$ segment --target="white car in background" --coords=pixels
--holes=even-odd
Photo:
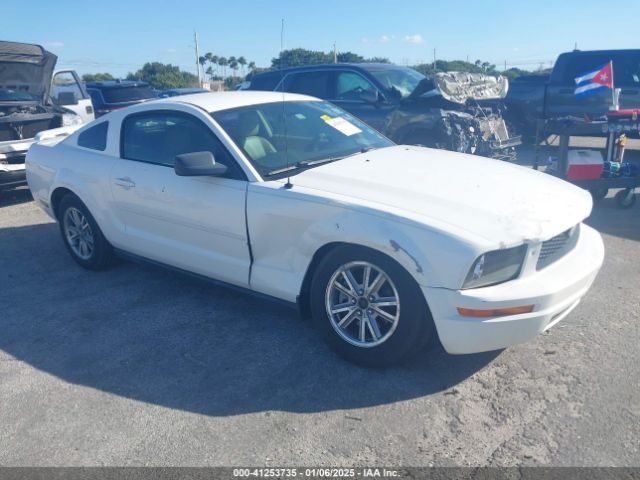
[[[334,105],[309,97],[271,92],[234,92],[200,94],[149,102],[111,113],[62,140],[34,145],[27,156],[27,178],[35,200],[59,225],[66,247],[77,263],[92,270],[106,267],[114,253],[141,258],[294,304],[310,314],[331,345],[344,356],[363,365],[389,365],[420,349],[427,337],[437,334],[447,352],[458,354],[498,349],[529,340],[564,318],[588,291],[602,263],[605,250],[599,233],[582,223],[593,207],[589,193],[556,178],[522,167],[483,158],[420,147],[398,146]]]
[[[94,120],[94,114],[91,100],[76,72],[71,70],[52,72],[58,59],[55,55],[38,45],[0,41],[0,190],[11,188],[25,183],[25,168],[24,163],[27,150],[34,143],[44,138],[65,135],[75,130],[82,124]]]

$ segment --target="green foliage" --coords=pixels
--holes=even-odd
[[[188,87],[193,87],[198,85],[198,80],[197,76],[189,72],[183,71],[177,66],[169,64],[163,64],[159,62],[152,62],[150,63],[145,63],[141,69],[134,73],[129,73],[126,79],[133,80],[140,80],[148,82],[153,87],[159,89],[166,89]]]
[[[365,62],[368,63],[382,63],[389,64],[391,63],[389,59],[384,57],[371,57],[373,58],[366,59]]]
[[[301,48],[286,50],[282,51],[278,57],[272,59],[272,68],[283,68],[304,65],[312,65],[334,63],[334,56],[333,52],[326,52],[309,50]],[[338,52],[336,56],[339,63],[363,63],[367,62],[384,63],[390,63],[388,59],[379,57],[367,59],[360,55],[349,51],[345,52]]]
[[[86,74],[82,75],[82,80],[86,82],[93,81],[97,81],[114,80],[114,77],[109,73],[104,72],[106,73],[100,73]]]
[[[272,59],[272,68],[284,68],[292,66],[305,65],[311,65],[329,63],[333,63],[333,54],[317,51],[308,50],[301,48],[297,48],[295,49],[285,50],[280,53],[278,57]]]
[[[365,58],[358,54],[349,51],[347,52],[342,52],[337,54],[337,61],[340,63],[361,63],[365,62]]]

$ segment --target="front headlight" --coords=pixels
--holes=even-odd
[[[513,279],[517,277],[521,270],[527,250],[526,244],[521,246],[512,248],[492,251],[481,255],[473,264],[466,278],[462,288],[464,289],[482,287],[502,283]]]
[[[64,113],[62,116],[62,126],[65,127],[70,126],[79,125],[83,123],[82,118],[78,115],[74,113]]]

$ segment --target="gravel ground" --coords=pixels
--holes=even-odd
[[[122,262],[107,272],[88,272],[77,267],[64,249],[57,227],[35,206],[26,188],[0,198],[0,279],[3,297],[0,307],[0,465],[178,465],[337,465],[341,466],[508,465],[640,466],[640,204],[627,211],[618,210],[610,197],[597,206],[588,222],[603,233],[607,252],[605,264],[591,292],[566,320],[530,343],[499,352],[453,357],[436,347],[405,366],[379,371],[362,369],[340,360],[318,340],[310,325],[288,309],[154,267]]]

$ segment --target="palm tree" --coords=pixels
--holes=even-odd
[[[234,59],[232,62],[230,59],[229,65],[233,72],[233,77],[237,76],[236,75],[236,72],[238,68],[239,64],[238,64],[237,60]]]
[[[213,70],[211,66],[209,66],[206,71],[205,73],[209,76],[209,80],[212,80],[213,78],[213,74],[214,74]]]
[[[228,65],[235,73],[235,69],[236,67],[237,69],[237,61],[235,57],[236,56],[230,56],[228,59]],[[235,68],[232,65],[235,64],[236,66]]]
[[[218,65],[218,61],[219,57],[216,55],[212,55],[211,59],[209,61],[214,68],[217,76]]]
[[[226,67],[228,64],[228,60],[224,57],[219,57],[218,60],[218,66],[219,64],[222,68],[222,74],[223,80],[226,76]]]
[[[249,71],[251,71],[255,70],[256,66],[255,62],[252,61],[248,63],[248,67]]]
[[[247,64],[247,60],[242,56],[241,56],[237,58],[237,61],[240,66],[242,75],[244,76],[244,71],[245,67]]]
[[[198,59],[198,63],[202,68],[204,72],[204,66],[206,62],[207,61],[206,56],[200,56]],[[198,77],[200,77],[200,72],[198,68]]]

